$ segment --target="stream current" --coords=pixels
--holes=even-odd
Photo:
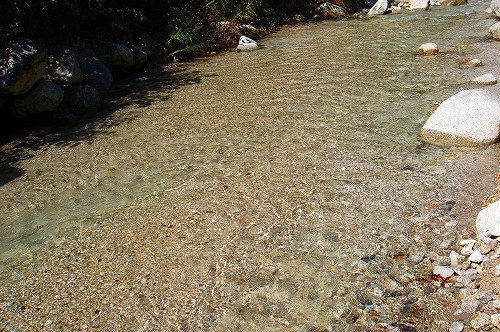
[[[25,138],[9,141],[2,147],[2,160],[19,170],[19,176],[0,185],[0,257],[2,276],[0,307],[1,327],[10,330],[44,326],[55,329],[136,330],[303,331],[358,330],[445,330],[456,294],[432,279],[432,262],[448,254],[464,227],[470,229],[485,193],[466,180],[479,173],[491,180],[494,168],[474,170],[467,161],[498,163],[498,147],[466,149],[432,147],[419,141],[418,132],[436,105],[460,90],[472,88],[468,80],[496,67],[488,67],[499,47],[483,38],[492,21],[483,11],[488,4],[481,2],[459,7],[434,7],[428,11],[340,21],[324,21],[288,26],[261,41],[262,49],[247,53],[227,52],[179,66],[149,80],[138,80],[130,87],[122,86],[101,117],[63,131],[34,132]],[[418,56],[416,50],[425,42],[437,42],[442,53],[431,57]],[[475,57],[484,60],[484,68],[470,68],[463,63]]]

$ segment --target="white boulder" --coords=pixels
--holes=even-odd
[[[425,10],[429,8],[429,0],[410,0],[409,3],[409,10]]]
[[[496,40],[500,40],[500,22],[497,22],[490,27],[488,31],[488,36]]]
[[[421,134],[423,139],[428,142],[440,145],[469,145],[492,144],[496,142],[500,135],[500,98],[488,91],[480,89],[462,91],[447,99],[436,109],[423,126]]]
[[[368,15],[382,15],[386,13],[388,8],[388,1],[386,0],[378,0],[371,8],[368,13]]]
[[[490,4],[490,8],[493,14],[498,18],[500,18],[500,0],[492,0]]]
[[[500,236],[500,200],[490,204],[484,209],[480,211],[476,219],[476,228],[478,236]]]
[[[244,35],[240,37],[238,46],[237,47],[237,51],[248,51],[257,49],[259,46],[256,41]]]
[[[492,85],[497,83],[497,80],[495,76],[490,73],[488,73],[481,76],[475,78],[470,81],[473,83],[484,85]]]

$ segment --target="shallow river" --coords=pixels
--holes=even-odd
[[[247,53],[227,52],[175,68],[151,80],[143,80],[130,87],[123,86],[103,116],[62,131],[36,132],[3,145],[2,162],[11,166],[2,179],[0,217],[0,256],[1,268],[0,327],[10,331],[30,329],[284,331],[377,330],[444,330],[448,325],[456,293],[431,280],[432,262],[448,254],[457,238],[473,230],[474,215],[481,206],[498,161],[499,147],[475,149],[438,148],[422,143],[417,136],[422,124],[439,103],[458,91],[474,87],[467,81],[488,71],[500,77],[496,58],[500,48],[483,37],[493,21],[483,11],[488,5],[482,2],[460,7],[434,7],[428,11],[340,21],[327,21],[289,26],[263,40],[261,49]],[[426,42],[437,42],[442,52],[433,58],[415,55],[419,45]],[[479,57],[486,66],[472,69],[463,62]]]

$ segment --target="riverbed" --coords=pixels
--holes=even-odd
[[[484,37],[493,20],[483,11],[489,3],[475,2],[461,7],[434,7],[430,10],[370,18],[312,22],[288,26],[260,41],[261,49],[248,53],[225,52],[165,70],[160,74],[119,85],[101,115],[65,129],[40,131],[4,144],[1,158],[9,160],[17,176],[0,186],[3,202],[0,207],[0,259],[1,263],[0,326],[6,330],[141,330],[240,331],[419,330],[443,331],[449,326],[457,294],[432,278],[432,263],[445,257],[457,239],[473,231],[474,217],[493,186],[491,180],[498,167],[498,146],[478,148],[440,148],[420,142],[418,132],[427,118],[443,100],[462,90],[475,87],[468,81],[488,71],[500,78],[496,59],[500,47]],[[441,54],[430,57],[417,56],[418,47],[427,41],[440,45]],[[476,68],[465,65],[472,58],[480,58],[485,66]]]

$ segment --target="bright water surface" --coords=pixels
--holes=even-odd
[[[216,304],[191,306],[172,300],[171,308],[182,307],[189,313],[172,312],[152,323],[157,328],[211,329],[243,331],[286,330],[321,331],[322,327],[377,328],[377,324],[439,326],[451,295],[440,295],[440,288],[429,290],[428,267],[417,266],[408,257],[413,253],[438,249],[444,238],[456,236],[460,230],[443,226],[457,223],[455,215],[439,210],[441,202],[465,197],[460,181],[452,171],[457,156],[478,151],[437,148],[420,143],[418,133],[426,118],[442,101],[462,89],[473,88],[467,81],[491,69],[492,53],[500,48],[483,37],[492,22],[484,12],[486,2],[467,6],[434,8],[429,11],[360,19],[318,22],[287,27],[260,42],[265,47],[250,53],[227,52],[183,66],[174,71],[124,90],[124,95],[108,107],[119,110],[86,125],[61,133],[35,133],[23,140],[13,141],[3,147],[3,160],[15,160],[23,175],[1,186],[0,232],[0,258],[6,276],[21,259],[37,260],[37,250],[44,251],[85,227],[111,227],[114,220],[132,237],[141,238],[141,225],[162,209],[162,223],[172,224],[188,234],[168,241],[165,257],[179,256],[183,265],[165,273],[175,280],[184,278],[184,285],[195,279],[207,286],[185,296],[205,298],[210,293]],[[435,57],[416,56],[420,43],[436,42],[443,52]],[[484,68],[469,68],[461,62],[478,57],[485,62]],[[481,152],[481,158],[498,159],[498,148],[491,147]],[[107,323],[132,328],[135,323],[112,321]],[[473,201],[470,208],[479,209],[479,202]],[[193,248],[190,241],[205,245]]]

